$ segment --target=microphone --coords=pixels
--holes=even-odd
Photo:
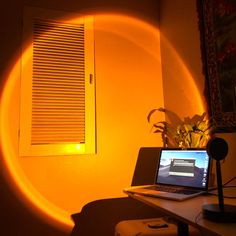
[[[223,192],[222,181],[221,170],[220,161],[224,159],[227,156],[228,152],[228,145],[227,143],[224,139],[216,137],[209,140],[209,141],[206,148],[208,153],[209,157],[215,159],[216,161],[216,173],[217,177],[218,199],[218,204],[207,204],[203,205],[202,209],[203,213],[203,217],[210,220],[218,222],[236,222],[236,206],[232,205],[225,205],[224,202]]]

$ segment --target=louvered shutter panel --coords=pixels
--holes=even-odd
[[[21,102],[21,107],[20,148],[20,155],[46,155],[67,154],[93,152],[95,151],[95,114],[94,83],[90,83],[93,75],[93,57],[88,58],[93,52],[93,36],[90,41],[88,36],[91,34],[91,17],[87,22],[80,19],[77,24],[61,20],[46,18],[42,17],[42,9],[40,16],[32,17],[31,21],[27,18],[26,24],[30,23],[31,46],[25,46],[22,58],[22,77],[21,79],[22,87],[21,91],[22,101],[29,100],[27,103]],[[86,64],[91,63],[88,67]],[[89,112],[85,111],[89,108]]]
[[[76,26],[49,21],[45,21],[37,19],[34,23],[33,56],[32,113],[32,125],[31,144],[66,143],[72,142],[85,143],[85,72],[84,49],[84,24]]]

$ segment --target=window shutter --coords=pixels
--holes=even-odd
[[[93,46],[93,40],[92,19],[79,17],[78,21],[73,20],[73,22],[63,20],[63,13],[57,12],[55,18],[55,12],[47,11],[40,11],[30,8],[25,14],[24,32],[25,38],[30,34],[30,46],[25,46],[22,57],[22,74],[21,81],[22,89],[21,98],[20,135],[20,155],[56,155],[82,153],[95,153],[95,104],[94,91],[95,87],[94,83],[91,79],[94,73]]]

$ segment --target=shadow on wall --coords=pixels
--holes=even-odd
[[[4,163],[3,168],[9,171],[9,182],[11,181],[17,186],[13,189],[18,192],[27,208],[34,208],[34,214],[43,214],[43,218],[46,222],[52,218],[51,223],[60,223],[59,227],[74,227],[70,216],[72,212],[78,212],[88,202],[109,197],[123,197],[122,189],[130,179],[131,172],[136,159],[137,148],[145,143],[149,145],[156,144],[156,137],[150,137],[146,129],[146,122],[143,116],[156,99],[163,101],[161,80],[156,80],[156,73],[161,78],[159,47],[159,30],[154,26],[135,18],[121,15],[98,14],[95,21],[97,54],[96,60],[97,68],[97,107],[97,126],[98,154],[94,155],[85,155],[81,158],[74,156],[57,156],[33,158],[35,157],[19,158],[18,153],[18,138],[20,86],[20,60],[17,61],[9,75],[9,81],[7,81],[3,96],[2,125],[1,133],[4,155],[2,159]],[[87,189],[90,183],[94,183],[95,178],[98,188]],[[131,60],[123,61],[127,51]],[[132,80],[126,83],[127,78],[135,78],[135,87]],[[118,32],[114,35],[114,25],[118,27]],[[120,69],[113,75],[118,63]],[[147,82],[147,72],[151,79]],[[127,90],[123,90],[125,81]],[[115,162],[117,168],[111,168]],[[86,191],[81,195],[81,189]],[[66,194],[62,195],[62,189]],[[119,176],[122,170],[123,175]],[[112,75],[113,80],[109,80]],[[149,41],[148,47],[145,46]],[[122,89],[120,93],[118,88]]]
[[[73,214],[72,217],[75,223],[75,226],[70,236],[88,236],[92,235],[101,236],[115,236],[115,227],[117,223],[124,220],[145,219],[150,218],[154,218],[163,216],[163,214],[159,212],[155,209],[137,201],[129,197],[124,197],[122,198],[106,199],[94,201],[85,205],[82,210],[82,212],[77,214]]]
[[[85,205],[80,213],[73,214],[71,218],[75,221],[75,226],[70,236],[94,236],[92,235],[101,236],[114,236],[115,225],[122,220],[148,218],[152,218],[162,216],[162,214],[155,209],[128,197],[121,197],[123,198],[104,199],[91,202]],[[46,224],[44,224],[23,205],[12,192],[6,183],[2,175],[0,175],[1,196],[0,203],[1,234],[5,236],[62,236],[70,235],[57,230]],[[133,177],[131,184],[133,186],[137,185],[152,184],[155,177],[155,165],[158,161],[160,149],[159,147],[143,147],[140,148]]]
[[[64,236],[69,235],[58,230],[54,228],[50,225],[44,224],[37,218],[35,214],[32,214],[27,207],[22,204],[20,200],[14,195],[12,191],[5,181],[2,175],[0,174],[0,219],[1,225],[0,234],[6,236],[60,236]]]
[[[71,236],[94,236],[92,235],[101,236],[114,236],[115,232],[115,227],[119,222],[124,220],[143,219],[154,218],[163,216],[163,213],[154,208],[133,199],[129,197],[120,197],[122,198],[104,199],[93,201],[85,205],[80,213],[73,214],[72,217],[75,223],[75,227],[73,228]],[[161,147],[143,147],[140,148],[134,172],[131,184],[131,186],[144,185],[149,184],[153,184],[155,177],[156,167],[156,163],[158,163]]]

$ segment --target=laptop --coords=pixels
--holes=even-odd
[[[181,201],[194,197],[207,192],[208,188],[209,177],[210,167],[210,159],[205,149],[171,149],[163,148],[160,153],[159,163],[158,161],[155,179],[155,183],[152,185],[135,186],[126,188],[125,187],[124,192],[129,193],[139,194],[149,196]]]

